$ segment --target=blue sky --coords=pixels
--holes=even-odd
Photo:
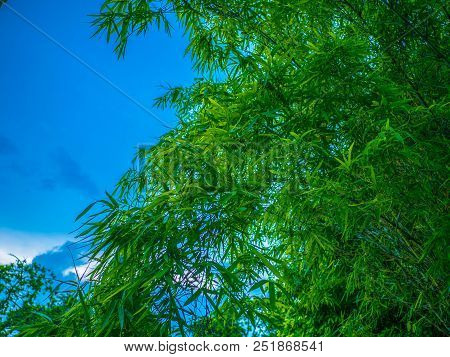
[[[0,41],[2,48],[0,65],[0,263],[6,263],[9,252],[30,259],[37,256],[48,265],[61,266],[60,246],[73,238],[69,233],[77,227],[74,218],[87,205],[111,189],[130,164],[137,145],[155,143],[168,129],[151,115],[132,101],[140,102],[171,127],[177,123],[172,111],[160,111],[152,108],[153,99],[163,93],[165,85],[189,85],[195,77],[190,60],[183,55],[187,42],[181,29],[175,29],[171,37],[162,32],[151,31],[146,37],[131,38],[125,59],[118,60],[113,53],[113,45],[100,38],[90,38],[93,32],[88,15],[97,13],[102,0],[77,0],[69,1],[43,0],[37,1],[9,0],[8,6],[0,8]],[[125,95],[87,68],[18,15],[9,6],[40,28],[123,91]]]

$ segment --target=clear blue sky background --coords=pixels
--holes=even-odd
[[[101,196],[105,190],[112,190],[116,182],[130,165],[136,146],[143,143],[153,143],[168,129],[41,34],[7,7],[1,7],[0,12],[0,41],[2,49],[0,60],[0,263],[6,259],[5,254],[12,253],[29,258],[45,252],[71,239],[69,232],[76,228],[74,217],[88,204]],[[162,85],[189,85],[195,77],[189,58],[183,55],[187,44],[181,29],[175,29],[171,38],[163,32],[151,32],[145,37],[131,39],[125,58],[119,61],[113,52],[113,45],[100,38],[90,38],[93,32],[88,15],[98,12],[102,0],[78,0],[68,1],[46,0],[35,1],[21,0],[9,0],[8,4],[108,78],[129,95],[149,108],[164,121],[174,127],[176,120],[173,112],[152,109],[153,99],[163,93]]]

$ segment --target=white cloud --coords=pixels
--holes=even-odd
[[[25,259],[30,263],[36,256],[56,249],[70,239],[69,235],[59,234],[46,234],[40,233],[19,231],[0,228],[0,264],[7,264],[15,261],[14,257],[10,256],[11,253],[21,259]]]
[[[92,272],[95,268],[97,264],[94,262],[90,262],[92,263],[88,263],[74,267],[70,267],[66,269],[62,272],[63,276],[67,276],[71,274],[72,273],[76,275],[78,272],[78,276],[82,279],[80,280],[89,280],[91,277],[92,279],[91,274]]]

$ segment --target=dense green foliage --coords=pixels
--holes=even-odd
[[[24,328],[35,325],[37,326],[41,324],[41,320],[60,316],[65,311],[64,304],[65,299],[58,294],[59,290],[58,285],[55,284],[55,276],[48,270],[34,263],[29,265],[26,261],[17,260],[14,264],[0,265],[0,336],[9,336],[17,334]]]
[[[195,0],[189,1],[107,0],[95,20],[99,33],[116,42],[117,54],[124,55],[128,37],[161,26],[170,32],[173,17],[183,25],[190,40],[188,50],[201,77],[188,88],[169,88],[167,94],[156,101],[158,106],[175,108],[180,124],[149,149],[140,150],[136,162],[141,164],[125,173],[113,194],[89,207],[91,215],[79,236],[91,245],[91,258],[96,264],[90,288],[80,296],[82,300],[57,321],[28,334],[45,333],[45,327],[60,335],[232,335],[236,334],[358,336],[387,335],[448,335],[448,296],[448,45],[449,15],[444,0]]]

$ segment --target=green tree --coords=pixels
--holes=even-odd
[[[28,326],[40,324],[45,321],[51,320],[51,316],[60,316],[64,309],[61,303],[62,302],[55,276],[50,271],[35,263],[29,264],[25,261],[17,259],[16,262],[5,265],[0,265],[0,336],[10,336],[20,334],[21,330]],[[46,335],[50,331],[46,329]]]
[[[176,109],[179,125],[160,139],[156,145],[137,154],[139,169],[133,167],[123,177],[112,194],[88,207],[90,216],[80,237],[92,243],[91,256],[98,264],[91,276],[92,283],[83,300],[67,313],[59,325],[59,335],[196,335],[202,323],[204,334],[225,333],[226,320],[253,327],[253,334],[356,336],[387,335],[448,335],[448,83],[448,40],[449,20],[447,3],[436,0],[332,0],[194,0],[190,1],[106,0],[94,22],[98,33],[115,42],[117,55],[124,56],[128,37],[163,26],[169,33],[174,15],[189,37],[188,51],[201,78],[187,88],[172,87],[155,104]],[[210,329],[203,324],[212,320]]]

